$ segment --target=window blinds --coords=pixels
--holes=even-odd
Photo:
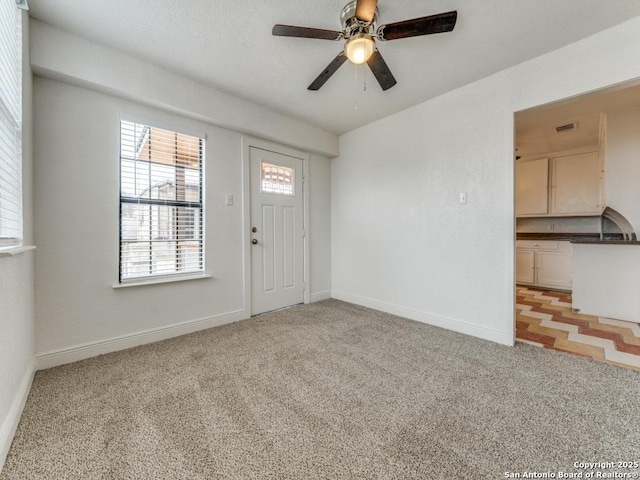
[[[134,122],[121,121],[120,186],[120,281],[150,277],[173,275],[203,271],[203,205],[202,164],[204,141],[200,138]]]
[[[16,6],[15,0],[0,0],[0,247],[19,243],[22,237],[22,153],[21,149],[22,125],[22,54],[21,11]]]

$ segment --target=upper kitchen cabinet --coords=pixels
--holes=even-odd
[[[524,217],[541,216],[567,216],[600,215],[604,208],[604,183],[602,158],[599,150],[568,155],[554,156],[532,160],[519,160],[516,164],[516,215]]]
[[[529,161],[518,161],[515,168],[516,206],[516,214],[519,216],[535,216],[546,215],[548,212],[548,179],[549,171],[547,157]]]
[[[600,215],[604,209],[603,188],[604,184],[602,160],[598,151],[580,154],[563,156],[550,159],[552,163],[551,171],[550,205],[549,213],[557,216],[564,215]]]
[[[534,144],[531,134],[522,141],[521,150],[527,151],[524,157],[516,161],[515,172],[515,189],[516,213],[517,217],[564,216],[598,216],[603,212],[605,205],[604,180],[604,155],[606,139],[606,115],[599,114],[592,116],[584,129],[589,131],[582,137],[576,137],[577,134],[564,132],[557,134],[560,139],[565,138],[577,143],[561,142],[555,136],[553,142],[545,139],[549,134],[544,134],[546,130],[537,132],[537,138],[544,138],[545,142],[537,140],[537,152],[531,151]],[[575,130],[579,130],[577,123],[555,127],[559,129],[570,127]],[[573,147],[563,150],[542,150],[560,146]],[[577,148],[578,142],[587,144]]]

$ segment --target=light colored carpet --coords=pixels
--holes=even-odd
[[[504,478],[504,472],[581,471],[573,467],[574,462],[640,460],[640,373],[574,356],[521,344],[510,348],[333,300],[259,316],[250,320],[38,372],[1,479],[310,479],[321,478],[404,479]]]

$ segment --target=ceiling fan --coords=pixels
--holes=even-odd
[[[375,27],[378,15],[377,0],[351,0],[343,9],[340,18],[343,31],[338,31],[278,24],[273,27],[272,34],[278,36],[299,37],[337,41],[345,40],[345,47],[308,87],[309,90],[319,90],[347,59],[356,64],[367,63],[383,90],[393,87],[397,82],[376,46],[375,40],[384,41],[453,31],[457,18],[457,10],[383,25]]]

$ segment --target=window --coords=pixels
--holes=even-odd
[[[14,0],[1,0],[0,5],[0,247],[12,246],[20,244],[22,237],[22,81],[22,15]]]
[[[203,186],[202,182],[204,139],[147,125],[123,120],[121,124],[120,171],[120,281],[204,272],[203,245]]]
[[[261,193],[270,193],[290,196],[294,196],[293,172],[293,168],[262,162]]]

